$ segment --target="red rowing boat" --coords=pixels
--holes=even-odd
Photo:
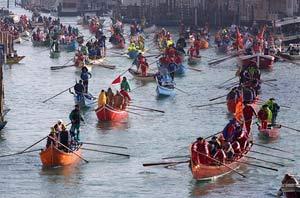
[[[265,129],[262,129],[260,125],[259,127],[258,125],[259,135],[264,138],[275,139],[279,137],[280,131],[280,126],[276,126],[278,125]]]
[[[124,119],[128,117],[128,112],[124,110],[119,110],[112,107],[108,105],[98,107],[96,110],[95,109],[97,117],[99,121],[119,121]]]
[[[191,158],[190,162],[190,166],[192,174],[195,179],[200,181],[209,180],[213,180],[217,178],[225,175],[231,172],[231,171],[239,168],[241,163],[239,162],[243,162],[247,160],[243,157],[248,153],[251,148],[252,144],[249,144],[249,146],[241,152],[242,153],[233,159],[235,160],[227,161],[226,160],[225,165],[219,164],[211,160],[211,164],[203,164],[196,160],[192,160],[197,158],[199,155],[196,151],[192,149],[192,145],[190,148],[190,154]]]
[[[40,153],[40,158],[43,165],[44,166],[48,167],[63,166],[67,166],[73,164],[74,164],[80,161],[80,158],[77,156],[81,156],[81,151],[80,147],[76,150],[73,152],[66,152],[62,150],[59,149],[52,144],[49,147],[44,150],[43,149]]]

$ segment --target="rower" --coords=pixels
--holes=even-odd
[[[79,80],[79,82],[75,84],[74,89],[75,93],[79,100],[81,97],[83,97],[83,93],[85,92],[85,88],[83,84],[83,81],[81,80]]]
[[[106,93],[107,102],[105,103],[111,106],[113,106],[114,93],[113,92],[111,88],[108,88],[107,92]]]
[[[124,103],[124,97],[119,93],[121,92],[117,91],[116,94],[113,99],[114,108],[118,109],[122,109],[122,107]]]
[[[122,110],[125,110],[131,100],[131,98],[128,93],[128,92],[125,91],[124,88],[121,88],[120,94],[123,96],[124,100],[123,107],[122,105]]]
[[[52,145],[56,146],[57,136],[56,132],[54,128],[55,127],[51,127],[51,130],[49,135],[48,135],[49,137],[47,139],[46,148],[47,148]]]
[[[98,107],[100,107],[106,105],[107,101],[107,97],[105,92],[106,91],[102,90],[101,91],[98,98]]]
[[[64,127],[65,129],[65,125],[64,125],[62,120],[60,118],[58,121],[54,126],[55,127],[53,127],[56,133],[60,133],[61,132]]]
[[[130,92],[131,90],[131,89],[126,77],[123,77],[121,84],[121,89],[123,89],[127,92]]]
[[[81,71],[81,75],[80,75],[82,82],[83,80],[83,85],[85,89],[84,88],[85,93],[88,93],[88,83],[89,79],[93,76],[92,75],[88,70],[87,67],[84,66]]]
[[[234,118],[233,117],[225,127],[222,132],[223,136],[225,140],[225,141],[230,142],[232,142],[234,137],[234,135],[236,132],[236,128],[240,125],[236,119]]]
[[[258,116],[259,121],[260,119],[261,124],[261,128],[263,129],[267,129],[268,125],[268,123],[272,122],[272,112],[269,108],[267,104],[265,104],[265,106],[264,104],[260,110],[259,109]]]
[[[208,145],[208,143],[204,138],[200,137],[198,137],[196,142],[192,145],[192,149],[198,154],[197,157],[198,158],[194,160],[196,160],[198,164],[209,164],[210,161],[208,157],[210,156]]]
[[[147,71],[149,68],[149,64],[148,64],[146,59],[145,58],[143,62],[140,62],[140,67],[142,76],[147,76]]]
[[[76,141],[80,141],[79,137],[80,131],[80,124],[82,120],[84,123],[84,120],[80,113],[80,107],[79,105],[75,105],[75,109],[70,113],[69,118],[70,119],[72,124],[71,126],[70,133],[72,137]]]
[[[256,111],[254,109],[251,105],[246,102],[244,102],[243,114],[245,126],[246,128],[247,134],[250,134],[252,123],[252,119],[254,115],[257,117]]]
[[[267,107],[271,110],[272,114],[272,124],[273,126],[276,125],[276,120],[278,113],[280,109],[280,106],[275,102],[275,98],[270,98],[265,104],[269,106]]]
[[[62,145],[60,145],[57,147],[61,150],[63,150],[67,152],[69,150],[64,147],[65,146],[69,148],[69,147],[71,140],[70,134],[68,130],[64,127],[63,126],[62,131],[59,135],[59,140]],[[64,146],[62,146],[63,144]]]

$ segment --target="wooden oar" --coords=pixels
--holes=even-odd
[[[202,105],[191,106],[193,107],[197,107],[197,108],[210,106],[222,104],[225,104],[227,102],[225,101],[223,102],[214,103]]]
[[[179,91],[188,95],[191,95],[189,93],[177,87],[175,87],[173,88]]]
[[[130,158],[130,155],[126,154],[111,152],[98,150],[86,148],[81,148],[84,150],[96,152],[108,154],[112,154],[115,155],[124,156]]]
[[[109,145],[105,144],[101,144],[88,142],[81,142],[84,144],[93,145],[100,146],[109,147],[116,148],[125,149],[129,149],[127,147],[119,146]]]
[[[126,110],[125,111],[131,114],[138,115],[138,116],[142,116],[143,118],[144,115],[134,112]]]
[[[286,153],[287,153],[294,154],[288,151],[276,148],[267,146],[265,145],[260,144],[252,142],[253,145],[254,143],[254,145],[266,148],[273,150],[280,151]]]
[[[235,76],[225,81],[219,85],[219,86],[223,85],[228,82],[236,78],[238,76]]]
[[[66,149],[70,152],[72,153],[84,161],[84,162],[89,163],[89,161],[85,159],[81,156],[68,147],[58,141],[50,136],[47,136],[58,144],[65,148]]]
[[[291,127],[280,124],[281,127],[289,129],[295,131],[300,132],[300,130],[299,129],[291,128]]]
[[[194,68],[189,66],[188,68],[187,66],[188,69],[199,72],[203,72],[202,71],[201,69]]]
[[[183,158],[188,158],[191,156],[189,155],[186,155],[182,156],[176,156],[161,158],[165,160],[166,159],[170,159]]]
[[[274,57],[281,59],[293,64],[300,66],[300,63],[298,63],[288,59],[281,56],[278,56],[274,55]]]
[[[70,89],[74,87],[74,85],[66,89],[51,97],[41,102],[44,103],[45,103],[50,100],[62,94]]]
[[[226,95],[222,95],[215,98],[209,99],[209,101],[213,101],[227,96],[229,94],[224,94]]]
[[[278,171],[279,170],[271,167],[268,167],[260,165],[250,163],[241,161],[236,161],[236,162],[249,165],[252,166],[261,168],[270,170],[274,171]]]
[[[41,142],[49,136],[46,136],[36,142],[30,146],[24,149],[24,150],[20,152],[18,153],[22,153],[28,150],[34,146]]]
[[[221,133],[223,132],[221,131],[219,132],[218,132],[205,138],[206,139],[208,139]]]
[[[52,70],[57,70],[70,67],[74,67],[75,66],[73,63],[72,65],[58,66],[53,66],[49,68]]]
[[[244,155],[244,157],[251,159],[252,159],[263,162],[276,165],[283,167],[286,165],[283,164],[274,162],[261,159],[254,157]]]
[[[116,66],[115,65],[103,64],[92,64],[93,66],[97,66],[109,69],[113,69],[112,70],[116,68]]]
[[[191,160],[186,160],[184,161],[170,162],[164,162],[150,163],[144,163],[143,165],[144,167],[153,166],[168,165],[177,164],[186,163],[187,163]]]
[[[222,165],[226,167],[232,171],[238,174],[244,178],[246,178],[246,176],[232,168],[225,164],[207,155],[198,151],[196,151],[197,153],[208,158],[209,159],[214,161],[217,162],[217,163]]]
[[[160,112],[161,113],[165,113],[165,111],[151,108],[147,107],[140,106],[136,105],[131,105],[130,103],[130,106],[138,108],[147,109],[153,111]]]
[[[32,150],[23,152],[19,152],[11,154],[8,154],[0,156],[0,158],[13,156],[18,155],[29,153],[36,152],[36,151],[40,151],[42,149],[34,149],[36,150]]]
[[[212,61],[207,64],[212,65],[218,64],[222,62],[235,57],[239,55],[236,54],[235,55],[231,55],[227,57],[222,58],[215,61]]]
[[[284,157],[271,154],[261,152],[250,150],[250,152],[262,155],[270,156],[271,157],[275,157],[281,159],[283,159],[291,161],[296,161],[293,159]]]

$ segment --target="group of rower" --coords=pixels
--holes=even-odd
[[[121,90],[119,91],[117,90],[115,95],[110,87],[109,89],[105,92],[106,91],[102,90],[101,91],[98,98],[98,107],[104,106],[105,105],[109,105],[109,106],[119,110],[125,110],[131,100],[131,98],[128,93],[131,89],[126,77],[123,77],[121,84]]]

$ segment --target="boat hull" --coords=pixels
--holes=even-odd
[[[191,57],[191,55],[188,59],[188,64],[191,65],[195,65],[199,63],[201,59],[201,57]]]
[[[54,58],[55,59],[60,57],[60,52],[50,52],[50,58]]]
[[[135,79],[138,80],[146,82],[150,82],[155,81],[155,74],[153,73],[148,73],[147,76],[142,76],[140,73],[133,69],[130,69],[128,70],[130,74],[132,74]]]
[[[253,62],[253,61],[257,63],[260,69],[272,69],[275,59],[273,56],[267,55],[262,55],[256,54],[254,55],[250,55],[240,56],[239,59],[240,63],[242,66],[246,66],[252,64]]]
[[[17,56],[19,57],[7,58],[6,63],[6,64],[10,65],[14,64],[18,64],[19,62],[25,58],[25,56]]]
[[[62,166],[66,166],[74,164],[79,162],[80,160],[80,158],[74,154],[75,153],[80,156],[81,154],[81,150],[80,148],[76,151],[73,153],[67,153],[58,149],[52,145],[46,149],[40,152],[40,158],[43,165],[43,166],[48,167]]]
[[[99,107],[95,110],[96,112],[97,117],[99,121],[120,121],[124,119],[128,118],[128,113],[127,111],[114,109],[113,107],[106,105]]]
[[[264,138],[271,139],[277,139],[279,137],[280,133],[280,129],[279,127],[275,127],[264,129],[262,129],[259,125],[258,129],[259,131],[259,135]]]

